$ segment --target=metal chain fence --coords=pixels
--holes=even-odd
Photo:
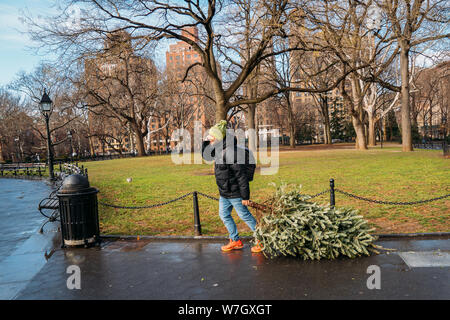
[[[308,199],[311,199],[317,197],[326,193],[330,192],[330,189],[327,189],[323,191],[313,195],[304,194],[310,198]]]
[[[196,193],[207,198],[215,201],[219,201],[219,198],[217,198],[213,196],[208,195],[201,192],[196,191],[198,192]]]
[[[335,191],[349,197],[368,202],[380,204],[393,205],[410,205],[421,204],[435,201],[450,197],[450,194],[448,194],[441,196],[429,199],[422,200],[416,201],[403,202],[387,201],[378,200],[370,199],[360,196],[356,195],[350,193],[339,189],[335,189]]]
[[[108,204],[103,202],[99,202],[99,204],[109,207],[121,209],[146,209],[158,207],[162,207],[163,206],[177,201],[185,198],[190,195],[194,193],[195,192],[189,192],[189,193],[168,201],[156,204],[144,206],[123,206]]]
[[[316,194],[312,195],[304,194],[312,199],[330,192],[337,192],[344,195],[358,200],[380,204],[391,205],[411,205],[422,204],[431,202],[443,199],[450,197],[450,193],[445,195],[429,199],[414,201],[402,202],[386,201],[371,199],[356,195],[336,188],[334,189],[327,189],[320,192]],[[164,202],[151,205],[141,206],[123,206],[110,204],[102,202],[99,202],[99,204],[109,207],[121,209],[148,209],[157,207],[161,207],[166,205],[183,199],[195,193],[211,200],[219,201],[219,198],[197,191],[193,191],[176,198]]]

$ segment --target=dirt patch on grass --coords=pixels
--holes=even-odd
[[[355,143],[338,143],[336,144],[332,144],[328,145],[324,144],[304,145],[296,146],[295,148],[291,148],[288,146],[279,146],[279,151],[307,151],[330,150],[334,150],[351,149],[355,150]],[[384,143],[383,141],[383,148],[390,147],[398,147],[402,145],[395,143]],[[369,149],[376,148],[378,148],[382,145],[378,144],[377,145],[376,147],[369,147]],[[402,152],[400,151],[395,151],[398,152]]]
[[[196,171],[192,172],[192,175],[199,176],[207,176],[214,175],[214,170],[203,170],[199,171]]]
[[[327,145],[323,144],[311,145],[304,145],[296,146],[295,148],[291,148],[287,146],[281,146],[279,147],[279,151],[310,151],[325,150],[346,149],[354,149],[356,144],[352,143],[341,143],[339,144],[335,144]]]
[[[406,218],[402,218],[400,221],[398,220],[386,217],[381,218],[369,219],[369,222],[373,223],[377,229],[376,232],[379,233],[413,233],[420,232],[424,227],[417,221],[413,219]]]

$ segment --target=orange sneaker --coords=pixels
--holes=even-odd
[[[229,243],[228,244],[221,247],[221,250],[225,252],[227,252],[233,250],[241,249],[243,248],[243,244],[241,240],[234,241],[230,239]]]
[[[263,246],[261,245],[259,239],[256,243],[256,245],[251,248],[251,252],[254,253],[259,253],[263,250]]]

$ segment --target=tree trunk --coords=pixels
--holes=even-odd
[[[368,146],[372,147],[376,146],[376,133],[375,129],[376,125],[376,121],[373,115],[369,113],[368,114]]]
[[[367,146],[366,141],[364,124],[362,123],[358,117],[352,116],[352,121],[356,134],[355,148],[358,150],[368,150]]]
[[[227,111],[224,104],[218,104],[220,103],[216,104],[216,123],[217,123],[222,120],[227,120]]]
[[[146,155],[145,150],[145,146],[142,132],[137,124],[133,123],[132,126],[132,132],[133,132],[136,139],[136,145],[138,156],[144,156]],[[159,147],[159,139],[158,141],[158,149]]]
[[[320,109],[322,114],[324,127],[324,143],[326,144],[330,144],[332,143],[331,138],[330,119],[329,118],[328,99],[326,95],[321,95],[320,100],[321,105]]]
[[[290,94],[289,91],[287,95],[285,95],[287,101],[288,121],[289,132],[290,138],[289,142],[290,148],[295,148],[295,127],[294,118],[291,101],[290,100]]]
[[[290,148],[294,148],[296,147],[295,140],[295,124],[293,120],[290,120],[289,126],[290,140]]]
[[[411,124],[410,111],[409,90],[409,44],[403,43],[401,46],[400,58],[401,78],[401,111],[402,147],[402,151],[407,152],[413,151],[412,143]]]
[[[332,144],[331,133],[329,117],[325,117],[324,126],[325,140],[325,144]]]
[[[257,150],[257,134],[255,122],[256,106],[256,104],[250,104],[252,105],[248,105],[247,112],[246,121],[248,132],[248,146],[249,150],[253,152],[253,154],[256,154]]]
[[[5,161],[3,155],[3,151],[2,144],[0,141],[0,163],[4,163]]]
[[[88,139],[90,152],[91,156],[95,156],[95,150],[93,141],[92,136],[89,136]]]

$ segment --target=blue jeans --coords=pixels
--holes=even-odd
[[[234,241],[240,240],[238,234],[237,227],[231,215],[232,209],[234,207],[239,216],[249,227],[254,232],[256,224],[256,219],[252,215],[246,206],[242,205],[242,198],[236,198],[228,199],[220,196],[219,203],[219,215],[221,219],[226,227],[229,233],[230,238]]]

